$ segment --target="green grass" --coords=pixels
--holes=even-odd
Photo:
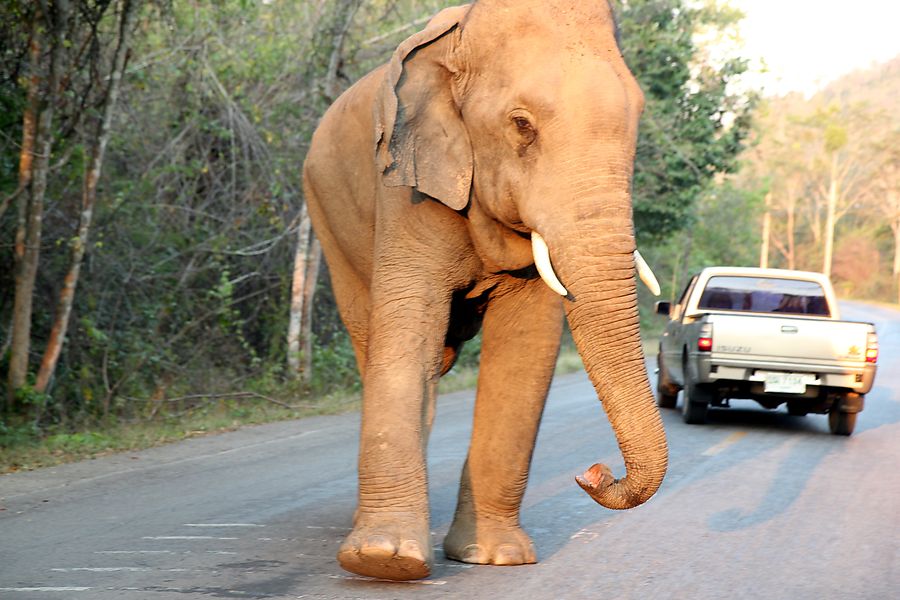
[[[194,437],[234,430],[243,426],[327,414],[334,414],[358,408],[360,401],[358,392],[325,396],[314,403],[293,406],[271,398],[252,397],[239,400],[230,399],[220,400],[212,399],[178,416],[160,417],[146,421],[99,426],[80,432],[46,432],[41,437],[28,426],[0,428],[0,474],[33,469],[102,456],[119,452],[135,451]]]
[[[243,426],[300,418],[317,415],[336,414],[356,409],[360,406],[360,392],[350,391],[330,394],[303,404],[292,404],[278,397],[292,395],[289,385],[280,395],[273,390],[269,396],[257,394],[212,396],[195,402],[195,407],[176,415],[129,423],[119,423],[77,431],[52,431],[39,432],[27,425],[16,427],[5,426],[0,421],[0,474],[35,469],[122,452],[136,451],[194,437],[235,430]],[[455,368],[441,380],[439,390],[442,394],[474,388],[477,382],[477,368],[473,366]],[[581,359],[574,347],[567,343],[561,350],[554,374],[563,375],[579,371],[583,368]],[[655,340],[645,337],[644,350],[655,353]]]

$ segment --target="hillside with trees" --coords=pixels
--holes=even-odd
[[[443,3],[435,0],[215,0],[48,0],[44,3],[13,0],[0,7],[0,413],[0,446],[111,424],[169,419],[213,409],[239,416],[243,405],[256,400],[290,407],[315,405],[325,394],[358,386],[352,350],[337,316],[327,274],[305,212],[298,178],[307,144],[321,114],[342,90],[388,57],[398,43],[421,28]],[[731,31],[740,16],[709,1],[698,8],[684,0],[621,0],[616,3],[624,56],[648,96],[635,176],[635,221],[641,249],[663,276],[668,294],[690,266],[709,259],[743,262],[759,251],[756,209],[760,186],[739,186],[724,175],[737,172],[750,131],[756,96],[733,91],[747,64],[737,56],[711,61],[696,34]],[[733,209],[749,210],[746,227],[716,216]],[[477,344],[465,356],[477,358]]]
[[[900,270],[900,204],[898,170],[900,163],[900,118],[894,109],[900,88],[900,57],[883,64],[842,77],[809,99],[798,95],[769,99],[760,107],[753,148],[744,155],[742,172],[733,180],[740,189],[755,196],[760,218],[760,262],[771,266],[821,271],[830,274],[839,292],[848,297],[888,300],[897,299]],[[768,237],[761,234],[768,227]]]

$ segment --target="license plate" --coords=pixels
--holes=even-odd
[[[764,391],[767,393],[782,393],[801,394],[806,391],[806,386],[807,376],[803,374],[783,373],[766,373],[764,383]]]

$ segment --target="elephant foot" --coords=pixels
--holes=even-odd
[[[532,540],[520,527],[507,525],[485,519],[473,520],[457,516],[444,541],[444,551],[448,558],[466,563],[492,565],[514,565],[533,564],[537,562],[536,554]]]
[[[433,561],[430,534],[427,524],[422,525],[419,518],[406,518],[394,514],[377,516],[357,517],[355,527],[339,549],[337,557],[342,568],[356,574],[370,577],[400,581],[420,579],[430,576]]]

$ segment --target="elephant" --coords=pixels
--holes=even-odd
[[[575,480],[598,503],[613,510],[639,506],[657,491],[667,469],[668,451],[662,421],[651,390],[640,343],[635,272],[636,250],[631,193],[638,124],[644,101],[642,91],[621,56],[613,12],[607,0],[479,0],[443,10],[397,47],[390,61],[357,81],[328,108],[314,133],[303,167],[304,191],[310,217],[324,253],[341,318],[351,339],[363,384],[357,507],[352,529],[337,553],[341,567],[355,574],[397,580],[427,578],[433,566],[425,450],[434,415],[438,379],[452,367],[463,343],[483,333],[470,449],[462,471],[456,512],[442,547],[448,559],[477,564],[514,565],[536,563],[534,544],[520,525],[520,509],[539,427],[566,319],[586,369],[610,421],[624,459],[626,475],[616,480],[607,466],[596,463]]]

